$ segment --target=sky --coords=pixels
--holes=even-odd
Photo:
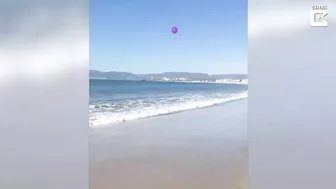
[[[247,47],[248,43],[247,28],[247,0],[237,0],[233,1],[221,0],[174,0],[166,1],[144,0],[140,1],[134,0],[93,0],[90,5],[90,68],[102,71],[119,71],[137,73],[157,73],[174,71],[181,72],[199,72],[211,74],[247,73]],[[175,26],[179,29],[178,34],[173,34],[170,29]]]

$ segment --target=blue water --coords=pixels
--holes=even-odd
[[[115,123],[122,122],[149,117],[194,109],[197,108],[205,107],[247,97],[247,85],[227,84],[195,83],[161,82],[127,81],[99,80],[90,80],[90,123],[91,127],[98,127],[110,125]]]

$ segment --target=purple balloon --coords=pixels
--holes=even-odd
[[[178,28],[176,27],[172,27],[172,33],[175,34],[178,32]]]

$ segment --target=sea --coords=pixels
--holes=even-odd
[[[206,83],[167,82],[137,81],[122,81],[108,80],[90,79],[90,103],[89,107],[90,115],[90,127],[95,128],[100,127],[113,126],[113,124],[156,116],[191,110],[199,108],[207,107],[245,98],[248,96],[247,90],[248,86],[241,84]]]

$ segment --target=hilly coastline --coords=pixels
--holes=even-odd
[[[229,79],[246,79],[249,77],[245,74],[223,74],[211,75],[203,73],[178,72],[168,72],[152,74],[135,74],[127,72],[118,72],[114,71],[104,72],[96,70],[90,70],[90,78],[93,79],[99,79],[120,80],[150,80],[155,81],[162,80],[162,78],[186,78],[189,80],[208,80]]]

